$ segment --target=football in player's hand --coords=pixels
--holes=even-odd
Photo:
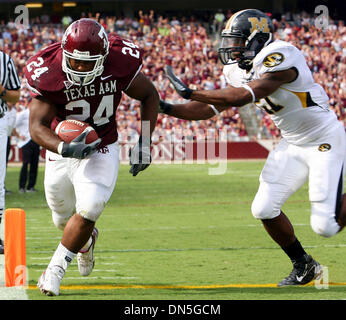
[[[89,132],[86,137],[86,139],[85,143],[88,144],[93,142],[98,139],[98,135],[96,131],[87,123],[78,120],[68,119],[69,120],[60,121],[55,130],[56,133],[64,142],[69,143],[87,129]]]

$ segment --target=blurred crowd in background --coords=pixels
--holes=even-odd
[[[104,16],[98,13],[94,15],[81,13],[81,17],[87,17],[95,19],[103,25],[107,32],[129,39],[144,50],[144,55],[142,72],[153,81],[162,99],[171,102],[183,101],[171,87],[164,74],[163,68],[167,64],[173,65],[177,75],[193,87],[208,90],[226,87],[226,82],[222,73],[223,65],[218,61],[217,50],[220,39],[220,33],[225,23],[233,13],[231,10],[218,12],[207,19],[199,20],[194,17],[179,17],[158,15],[151,9],[147,12],[139,11],[134,18],[118,16]],[[343,21],[330,21],[328,26],[324,31],[315,27],[313,18],[305,13],[283,15],[280,20],[274,19],[275,37],[293,43],[303,52],[316,81],[324,87],[330,99],[330,106],[336,112],[338,119],[346,125],[346,78],[344,77],[346,69],[346,28]],[[259,108],[255,108],[259,128],[257,134],[250,137],[236,106],[224,111],[220,116],[201,121],[189,121],[181,120],[160,114],[153,141],[161,139],[168,134],[173,134],[177,137],[183,136],[187,139],[203,138],[207,136],[218,136],[221,130],[229,141],[243,141],[261,139],[279,139],[280,133],[268,115]],[[31,19],[29,29],[19,28],[11,21],[0,21],[0,48],[11,56],[15,62],[22,81],[22,92],[20,101],[16,106],[17,111],[23,110],[29,103],[30,97],[22,71],[28,59],[39,50],[61,39],[65,29],[72,21],[71,17],[65,15],[60,22],[52,21],[49,15],[45,15]],[[139,127],[139,102],[129,98],[124,94],[117,113],[117,119],[120,142],[133,138],[137,135]]]

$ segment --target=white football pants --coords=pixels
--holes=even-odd
[[[346,141],[345,130],[341,124],[330,130],[330,133],[312,144],[299,146],[287,143],[283,138],[277,146],[269,155],[260,176],[260,186],[252,204],[252,213],[255,218],[262,219],[270,219],[274,218],[280,214],[281,208],[288,198],[302,186],[307,181],[309,181],[309,199],[311,203],[311,214],[310,221],[312,229],[318,234],[326,237],[330,237],[338,232],[340,228],[336,220],[338,212],[338,208],[337,203],[340,203],[340,198],[343,192],[343,185],[345,169],[346,147]]]
[[[64,158],[57,154],[49,151],[46,154],[46,163],[44,184],[46,198],[48,205],[52,211],[53,222],[58,228],[63,230],[69,218],[76,212],[87,219],[95,222],[101,214],[105,206],[112,194],[117,180],[119,165],[119,147],[117,142],[103,148],[103,152],[100,151],[93,154],[89,157],[81,160],[72,158]]]

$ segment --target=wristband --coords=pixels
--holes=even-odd
[[[252,96],[252,102],[253,104],[256,100],[256,98],[254,93],[252,89],[249,85],[245,84],[243,84],[242,87],[250,92]]]
[[[215,115],[219,115],[220,113],[215,107],[214,105],[209,105],[215,114]]]
[[[59,153],[61,156],[63,147],[64,142],[62,142],[64,141],[60,142],[57,148],[58,155]]]
[[[183,96],[183,98],[187,99],[191,99],[190,98],[194,90],[191,89],[187,87]]]
[[[170,115],[170,114],[172,110],[173,105],[164,101],[160,100],[160,107],[162,111],[162,113],[169,115]]]

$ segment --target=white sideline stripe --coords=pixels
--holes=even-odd
[[[129,217],[143,217],[160,216],[163,214],[160,212],[153,212],[151,213],[128,213],[124,214],[118,213],[113,215],[109,214],[105,214],[101,216],[103,220],[105,218],[110,218],[114,219],[114,217],[120,217],[124,216]],[[186,216],[187,216],[210,215],[210,211],[203,211],[205,212],[189,213],[183,213],[185,212],[179,213],[180,212],[173,214],[177,216],[181,215]],[[290,210],[289,212],[290,214],[294,213],[311,212],[311,209],[303,209],[301,210]],[[221,212],[217,211],[212,213],[214,214],[212,215],[218,214],[227,215],[230,213]],[[226,203],[221,203],[221,205],[226,205],[230,206],[232,204]],[[186,206],[190,205],[186,202]],[[251,204],[251,202],[249,202],[249,207]],[[249,217],[251,215],[250,211],[249,213]],[[174,203],[170,205],[174,206]],[[141,205],[137,207],[141,208]],[[151,206],[147,206],[148,209]],[[137,208],[135,207],[130,207],[133,208]],[[203,203],[200,204],[203,205]],[[121,206],[118,207],[121,208]]]
[[[262,227],[262,224],[258,223],[258,224],[235,225],[223,226],[204,226],[206,227],[199,226],[193,227],[195,226],[182,226],[178,227],[170,226],[164,226],[152,228],[118,228],[115,230],[147,230],[176,229],[186,229],[207,228],[216,228],[223,227],[221,228],[230,227]],[[26,239],[29,240],[60,240],[61,238],[60,236],[54,237],[43,237],[27,236]],[[310,224],[306,223],[296,223],[292,225],[295,226],[310,226]],[[135,214],[132,216],[150,216],[150,214],[143,215],[141,214]],[[114,229],[110,229],[104,228],[106,229],[102,229],[102,231],[114,231]],[[200,213],[203,214],[210,214],[208,213]],[[310,211],[310,208],[309,210],[306,211]]]
[[[41,227],[28,226],[26,229],[27,230],[38,230],[42,231],[43,228]],[[46,227],[45,226],[44,231],[53,230],[57,230],[57,228],[53,227]],[[31,221],[30,222],[31,224]]]
[[[103,253],[116,253],[137,252],[170,252],[193,251],[206,251],[239,250],[277,250],[282,249],[278,246],[270,246],[266,247],[256,246],[251,247],[227,247],[205,248],[155,248],[123,249],[116,249],[112,250],[110,249],[98,250],[98,254]],[[335,248],[346,247],[346,244],[332,244],[328,245],[305,245],[304,248]],[[43,253],[51,253],[51,251],[41,250],[43,251],[34,251],[38,254]],[[106,257],[109,258],[109,256]]]
[[[41,239],[50,240],[61,240],[61,237],[26,237],[26,240],[43,240]]]
[[[30,244],[31,244],[35,246],[39,246],[41,245],[42,247],[42,241],[44,241],[46,247],[48,244],[49,246],[53,246],[53,244],[55,248],[57,247],[60,241],[54,240],[55,241],[51,240],[51,241],[48,239],[42,238],[44,239],[38,240],[30,240]]]
[[[111,270],[105,270],[97,269],[93,269],[92,273],[93,272],[118,272],[120,271],[115,269]],[[38,272],[42,272],[43,270],[41,269],[37,270],[39,269],[36,269],[32,271]],[[37,267],[41,265],[36,265],[35,265]],[[44,267],[46,267],[46,265],[42,265]],[[83,277],[84,279],[86,278],[84,277]],[[77,270],[76,272],[78,272]]]
[[[99,269],[93,269],[92,273],[93,272],[119,272],[119,270],[113,269],[107,270],[106,268],[105,270]]]
[[[108,214],[106,214],[102,215],[102,219],[106,218],[110,218],[114,219],[115,216],[137,217],[138,216],[143,217],[147,217],[155,215],[162,215],[162,213],[158,212],[154,212],[152,213],[128,213],[124,214],[118,213],[114,215]],[[195,216],[199,214],[202,215],[210,215],[209,211],[205,212],[191,213],[183,213],[185,212],[179,213],[180,212],[174,214],[176,215],[185,215],[183,216],[190,215]],[[306,209],[300,210],[291,210],[288,212],[292,213],[311,212],[310,208]],[[26,230],[38,230],[42,231],[42,227],[27,226]],[[49,226],[44,228],[44,231],[49,230],[57,230],[57,228],[53,226]],[[231,203],[220,203],[226,205],[231,205]],[[219,214],[219,212],[215,212],[212,214]],[[135,208],[138,206],[133,206],[135,207],[131,207],[131,208]],[[173,203],[169,204],[174,206],[174,204]],[[249,200],[249,206],[251,202]],[[138,207],[142,207],[139,204]],[[149,204],[147,207],[150,208]],[[31,219],[29,219],[31,224]],[[224,214],[228,214],[226,213],[221,213]],[[214,203],[217,204],[217,202]],[[185,204],[188,205],[188,203]]]
[[[111,277],[93,277],[87,276],[89,277],[64,277],[64,279],[77,280],[81,280],[95,279],[123,279],[127,280],[136,279],[141,279],[138,277],[123,277],[119,276]]]
[[[137,231],[158,230],[176,230],[183,229],[181,230],[192,229],[210,229],[225,228],[229,228],[250,227],[263,227],[262,224],[250,224],[246,225],[232,225],[224,226],[226,225],[218,226],[214,226],[212,225],[203,227],[199,226],[180,226],[176,227],[168,226],[164,226],[152,228],[148,227],[149,228],[116,228],[117,231]],[[102,229],[102,232],[114,232],[115,229],[109,229],[105,228],[107,229]],[[310,226],[310,224],[306,224],[303,223],[299,224],[293,224],[293,226]],[[47,238],[43,238],[41,239],[45,239]]]
[[[0,300],[29,300],[28,296],[25,289],[21,287],[0,287]]]
[[[48,260],[48,261],[53,257],[51,256],[46,256],[44,257],[27,257],[31,260]]]
[[[246,225],[232,225],[224,226],[226,225],[218,226],[214,226],[212,225],[203,227],[201,226],[180,226],[176,227],[170,226],[164,226],[152,228],[148,227],[149,228],[118,228],[115,230],[119,231],[123,230],[128,231],[137,231],[158,230],[176,230],[183,229],[181,230],[192,229],[210,229],[225,228],[229,228],[250,227],[259,227],[263,228],[262,224],[250,224]],[[303,223],[299,224],[293,224],[293,226],[310,226],[310,224],[306,224]],[[102,231],[109,232],[114,232],[115,229],[102,229]]]
[[[180,226],[176,227],[170,226],[164,226],[152,228],[148,227],[149,228],[118,228],[115,230],[120,231],[142,231],[165,230],[176,230],[199,229],[203,229],[232,228],[247,227],[251,228],[256,227],[261,227],[262,229],[262,224],[247,224],[249,225],[244,225],[214,226],[212,225],[203,227],[199,226]],[[56,242],[56,240],[61,240],[61,237],[50,237],[46,236],[48,237],[26,237],[27,240],[30,240],[31,243],[35,243],[39,242],[41,243],[43,239],[46,242]],[[310,226],[310,224],[298,223],[294,224],[292,225],[294,226]],[[102,232],[114,232],[115,229],[102,229]]]
[[[46,260],[47,262],[47,263],[51,260],[52,256],[47,256],[45,257],[28,257],[29,259],[34,260]],[[97,261],[97,264],[100,265],[123,265],[123,263],[115,262],[107,262]],[[114,256],[107,256],[107,259],[115,259],[118,257]],[[101,257],[95,256],[95,259],[101,259]],[[45,264],[37,264],[35,265],[40,265],[45,266]]]

